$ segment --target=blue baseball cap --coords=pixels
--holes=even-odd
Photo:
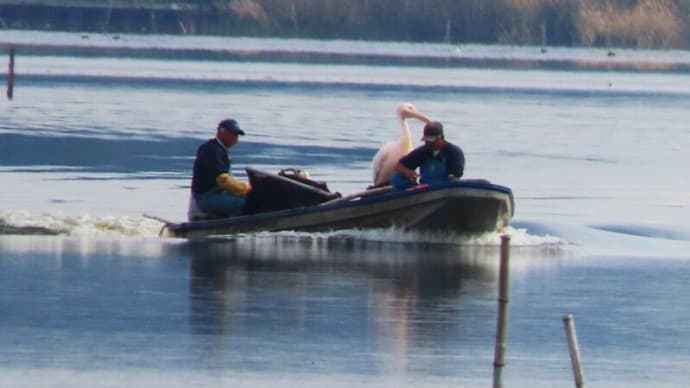
[[[423,132],[423,136],[421,140],[424,141],[433,141],[440,137],[444,137],[443,130],[443,124],[437,121],[433,121],[425,125]]]
[[[218,124],[217,130],[223,130],[228,132],[235,133],[241,135],[245,135],[245,132],[241,129],[240,128],[236,120],[228,118],[223,120]]]

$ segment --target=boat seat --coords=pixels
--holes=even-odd
[[[242,215],[298,208],[316,205],[341,197],[340,193],[333,193],[327,190],[325,183],[317,182],[304,177],[285,176],[261,171],[249,167],[245,169],[252,188],[246,199]]]

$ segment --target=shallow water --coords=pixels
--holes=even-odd
[[[689,274],[690,240],[687,165],[690,74],[668,73],[314,65],[108,58],[18,56],[15,98],[0,108],[0,280],[0,386],[273,386],[296,383],[308,386],[485,386],[491,383],[495,331],[498,248],[501,233],[511,235],[511,280],[506,385],[559,386],[573,383],[561,318],[574,313],[587,382],[599,386],[681,386],[688,380],[687,311],[683,307]],[[445,124],[448,139],[462,146],[467,158],[466,177],[485,178],[514,189],[516,215],[509,229],[480,236],[424,235],[388,230],[306,234],[289,232],[225,237],[198,243],[157,238],[161,223],[142,217],[143,212],[184,220],[194,151],[221,118],[233,115],[248,132],[232,155],[238,175],[246,165],[271,171],[297,166],[341,193],[360,191],[370,183],[369,163],[378,146],[400,134],[394,106],[405,100]],[[122,37],[143,45],[187,45],[186,39]],[[687,53],[632,52],[646,60],[683,61]],[[430,55],[439,47],[391,46],[398,54],[418,50]],[[567,49],[560,55],[587,60],[599,53]],[[380,45],[339,42],[339,49],[373,50]],[[313,42],[290,42],[285,47],[314,50]],[[242,40],[231,45],[274,45],[273,41]],[[495,57],[506,48],[471,48]],[[512,48],[512,55],[530,56],[532,48]],[[421,133],[421,123],[410,122],[415,137]],[[20,36],[40,41],[42,34]]]

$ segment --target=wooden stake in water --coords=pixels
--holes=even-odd
[[[584,387],[584,378],[580,360],[580,354],[573,318],[572,314],[567,314],[563,319],[569,348],[572,366],[575,382],[575,386],[578,388]]]
[[[13,46],[10,46],[9,51],[9,60],[7,80],[7,98],[11,100],[13,97],[14,72],[14,61],[15,51]]]
[[[506,235],[501,235],[501,251],[499,275],[499,284],[498,301],[499,307],[497,321],[496,343],[495,346],[494,366],[493,387],[498,388],[502,387],[502,369],[505,364],[505,357],[507,330],[507,313],[508,297],[509,275],[509,261],[510,237]]]

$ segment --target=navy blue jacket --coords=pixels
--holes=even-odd
[[[192,192],[196,194],[204,194],[217,186],[216,181],[217,176],[223,173],[228,173],[230,168],[230,162],[227,149],[218,142],[217,138],[213,138],[198,147],[196,158],[193,169],[192,186]]]
[[[424,164],[426,160],[431,159],[442,160],[449,174],[452,174],[459,178],[464,174],[465,160],[464,155],[460,147],[446,141],[444,145],[436,156],[434,156],[433,151],[425,145],[420,146],[413,150],[408,154],[400,159],[400,162],[407,168],[414,170]]]

